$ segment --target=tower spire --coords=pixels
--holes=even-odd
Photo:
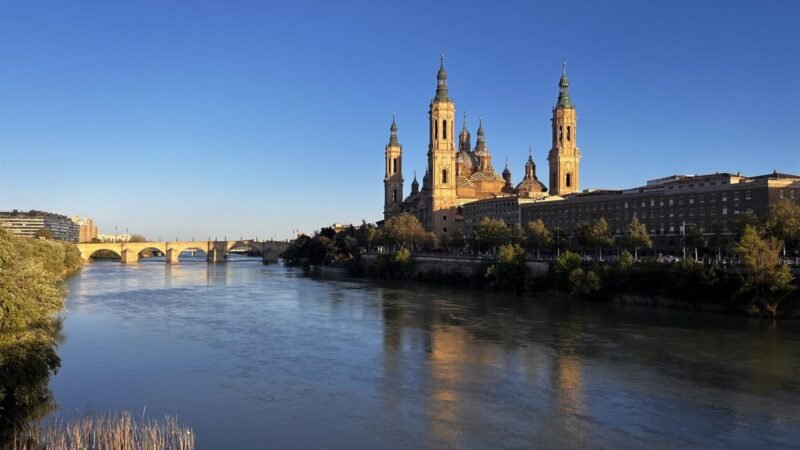
[[[437,88],[435,100],[442,101],[449,101],[448,92],[447,81],[447,74],[444,67],[444,53],[443,50],[440,54],[440,68],[437,74]]]
[[[574,109],[574,106],[571,101],[569,94],[569,81],[566,74],[566,59],[562,59],[562,75],[559,82],[559,93],[557,105],[558,108]]]
[[[393,112],[393,118],[392,123],[390,129],[390,138],[389,145],[396,146],[400,146],[397,134],[397,128],[395,115]]]

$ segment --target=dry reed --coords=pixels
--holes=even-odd
[[[195,450],[195,434],[190,428],[180,427],[176,418],[168,416],[161,420],[155,420],[144,418],[137,420],[130,413],[124,412],[117,414],[109,413],[97,416],[86,416],[67,421],[57,418],[48,420],[41,424],[31,426],[24,434],[24,438],[15,443],[14,450],[180,450]]]

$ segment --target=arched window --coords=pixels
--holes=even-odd
[[[567,140],[570,141],[571,141],[571,126],[568,126],[567,129]]]
[[[434,126],[435,130],[434,135],[434,139],[438,139],[439,137],[439,125],[438,121],[434,121]]]
[[[571,173],[567,173],[566,176],[566,187],[571,187],[572,185],[572,177]]]
[[[395,189],[392,194],[392,203],[396,203],[397,201],[397,190]]]
[[[393,161],[393,173],[397,174],[397,158],[394,158]]]
[[[447,184],[447,171],[448,170],[444,169],[442,171],[442,182],[443,184]]]
[[[446,120],[443,120],[443,139],[447,139],[447,124]]]
[[[563,126],[559,126],[559,141],[562,142],[563,142]]]

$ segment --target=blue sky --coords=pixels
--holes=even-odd
[[[381,219],[383,155],[392,113],[396,113],[405,159],[406,193],[415,169],[422,175],[427,147],[427,105],[434,94],[440,48],[445,50],[450,90],[459,116],[466,110],[473,135],[481,114],[497,171],[508,155],[515,181],[520,179],[529,144],[533,146],[538,176],[547,181],[546,153],[549,148],[549,119],[556,97],[562,57],[567,57],[572,97],[579,113],[578,142],[582,150],[582,188],[623,188],[675,173],[800,171],[800,3],[792,1],[706,1],[462,2],[212,2],[116,1],[80,2],[0,1],[0,209],[39,209],[93,216],[103,232],[117,227],[158,239],[248,236],[287,238],[296,227],[307,232],[329,223]]]

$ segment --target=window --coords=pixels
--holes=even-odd
[[[650,201],[650,205],[651,207],[655,205],[655,203],[654,199],[651,199]]]
[[[567,126],[567,140],[570,141],[571,141],[571,127],[569,126]]]
[[[694,204],[694,199],[695,198],[691,197],[689,199],[689,204]]]
[[[722,202],[726,202],[727,200],[727,193],[723,193],[722,196],[721,200]]]
[[[566,187],[571,187],[572,185],[572,177],[571,173],[567,173],[566,176]]]
[[[727,215],[727,207],[723,207],[722,210],[722,215]]]
[[[397,190],[395,189],[392,194],[392,203],[396,203],[397,201]]]
[[[562,142],[563,142],[563,126],[559,126],[559,141]]]
[[[442,171],[442,182],[443,184],[447,184],[447,171],[448,170],[444,169]]]
[[[780,199],[784,199],[784,191],[785,190],[781,189],[779,191],[779,197]]]
[[[446,233],[447,231],[447,227],[443,227],[443,232]]]
[[[745,199],[747,200],[751,200],[751,191],[749,190],[747,190],[745,194]]]
[[[669,198],[669,204],[671,207],[674,203],[673,198]]]
[[[445,215],[443,215],[443,221],[446,221],[447,220],[447,216]]]
[[[397,158],[393,158],[393,173],[397,174]]]
[[[447,121],[445,120],[443,120],[443,139],[447,139]]]
[[[438,121],[434,121],[434,129],[435,127],[434,134],[434,139],[437,139],[438,141],[439,133],[439,128]]]

